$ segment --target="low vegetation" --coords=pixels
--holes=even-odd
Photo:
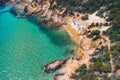
[[[111,48],[109,51],[108,48],[105,46],[103,46],[99,49],[98,47],[95,51],[91,56],[93,57],[90,60],[90,65],[88,69],[86,68],[85,67],[86,72],[84,72],[84,75],[88,78],[88,75],[92,75],[91,74],[94,76],[89,77],[89,79],[84,79],[83,77],[85,76],[81,76],[79,75],[81,72],[82,71],[78,68],[79,71],[72,75],[78,75],[72,79],[77,80],[120,80],[120,74],[118,74],[118,72],[120,69],[120,64],[119,66],[120,62],[120,0],[94,0],[96,1],[92,0],[88,0],[85,4],[82,4],[82,8],[83,12],[93,13],[94,12],[97,10],[99,10],[99,16],[107,18],[106,19],[106,21],[110,22],[108,23],[103,23],[105,24],[101,23],[101,24],[96,23],[92,23],[89,27],[90,28],[103,25],[106,26],[110,26],[111,24],[111,26],[108,30],[103,32],[104,34],[104,35],[108,36],[111,42]],[[97,40],[95,39],[100,38],[99,33],[100,35],[99,31],[95,30],[97,31],[92,31],[90,35],[88,36],[91,38],[93,38],[93,40]],[[107,11],[107,15],[105,16],[103,16],[103,13],[106,13]],[[113,64],[111,64],[110,59],[111,61],[111,57],[113,61]],[[108,76],[109,72],[110,74],[112,72],[112,74],[111,76]],[[101,7],[103,7],[104,5],[104,8],[101,9]],[[112,67],[114,71],[113,72],[112,71]],[[109,56],[111,55],[112,57]],[[113,65],[114,67],[111,66]],[[93,37],[94,36],[96,37]]]
[[[76,70],[74,74],[72,74],[71,78],[75,80],[120,80],[120,74],[118,75],[117,71],[120,70],[120,0],[50,0],[50,3],[51,5],[49,9],[53,10],[57,9],[61,11],[65,7],[66,9],[62,15],[62,17],[63,17],[69,13],[70,16],[74,15],[73,11],[84,13],[86,14],[82,17],[82,20],[86,20],[90,18],[89,17],[87,14],[90,14],[95,12],[98,11],[97,15],[106,19],[107,22],[110,22],[108,23],[91,23],[91,25],[89,25],[89,28],[91,28],[104,25],[105,26],[111,26],[108,30],[103,32],[105,34],[102,34],[108,36],[111,42],[111,48],[109,51],[108,48],[105,46],[100,47],[102,48],[97,48],[93,54],[91,55],[90,64],[89,68],[86,67],[86,64],[84,64],[77,69]],[[101,38],[99,30],[93,30],[88,37],[93,39],[92,40],[94,41]],[[108,74],[112,72],[112,65],[114,65],[114,73],[113,71],[112,76],[109,77]],[[1,3],[5,3],[7,1],[11,1],[9,0],[0,0],[0,6],[1,4]],[[110,63],[110,59],[111,59],[110,55],[112,55],[113,64]],[[41,0],[35,0],[39,2]],[[103,15],[106,14],[105,16]],[[57,4],[54,4],[55,3]]]
[[[100,33],[100,31],[98,30],[94,30],[90,33],[91,34],[87,36],[90,38],[92,38],[93,41],[95,41],[101,38]]]
[[[82,16],[82,20],[88,20],[89,19],[89,15],[88,14],[84,14],[86,15]]]

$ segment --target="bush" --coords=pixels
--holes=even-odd
[[[99,58],[91,58],[90,61],[93,62],[100,62],[101,60],[100,56]]]
[[[101,70],[103,66],[102,62],[95,62],[92,66],[92,70],[97,71],[101,71]]]
[[[90,24],[89,27],[89,28],[93,28],[95,26],[94,22]]]
[[[115,68],[116,69],[120,69],[120,64],[117,64]]]
[[[110,62],[110,57],[109,56],[107,57],[103,57],[102,62],[106,62],[104,63]]]
[[[99,26],[99,23],[96,23],[96,26]]]
[[[86,70],[87,67],[86,64],[81,65],[77,70],[76,68],[75,72],[82,72],[82,70]]]
[[[92,73],[88,74],[87,74],[83,76],[81,80],[98,80],[96,75]]]
[[[102,66],[102,71],[106,73],[109,72],[111,72],[112,67],[111,69],[111,64],[104,64],[106,65]]]
[[[82,20],[88,20],[89,19],[89,15],[87,14],[84,15],[86,16],[82,16]]]
[[[107,22],[103,25],[105,26],[109,26],[109,24]]]
[[[69,78],[75,79],[79,79],[78,75],[74,74],[71,74],[73,75]]]
[[[79,68],[84,69],[88,68],[87,67],[86,64],[84,64]]]
[[[100,31],[98,30],[93,30],[91,33],[91,35],[99,35],[100,33]]]

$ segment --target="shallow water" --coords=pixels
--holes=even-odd
[[[0,10],[0,80],[53,80],[53,74],[54,76],[55,72],[53,72],[49,74],[44,73],[42,69],[40,68],[44,65],[55,60],[60,59],[65,59],[70,56],[74,56],[68,52],[73,48],[73,44],[70,38],[66,32],[62,29],[53,30],[53,29],[48,28],[45,26],[36,26],[27,20],[25,19],[19,19],[10,13],[9,12],[9,8],[5,8]]]

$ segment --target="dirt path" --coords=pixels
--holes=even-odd
[[[112,76],[113,72],[114,74],[114,66],[113,59],[111,53],[110,54],[110,60],[111,66],[112,68],[111,73],[108,74],[109,77]]]
[[[111,47],[110,41],[108,37],[104,36],[101,35],[101,37],[105,39],[106,40],[106,44],[108,47],[108,48],[110,55],[110,60],[111,66],[112,68],[111,73],[108,74],[109,77],[112,76],[112,75],[114,71],[114,64],[112,56],[110,50],[110,45]]]

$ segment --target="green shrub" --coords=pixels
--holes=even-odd
[[[101,71],[101,69],[103,66],[102,62],[96,62],[92,65],[91,69],[95,71]]]
[[[106,73],[111,72],[111,68],[112,70],[111,65],[112,64],[106,64],[102,66],[102,71]]]
[[[96,23],[96,26],[99,26],[99,23]]]
[[[120,64],[117,64],[115,68],[116,69],[120,69]]]
[[[86,16],[82,16],[82,20],[88,20],[89,19],[89,15],[87,14],[84,15]]]
[[[99,35],[100,33],[100,31],[98,30],[93,30],[91,33],[91,35]]]

